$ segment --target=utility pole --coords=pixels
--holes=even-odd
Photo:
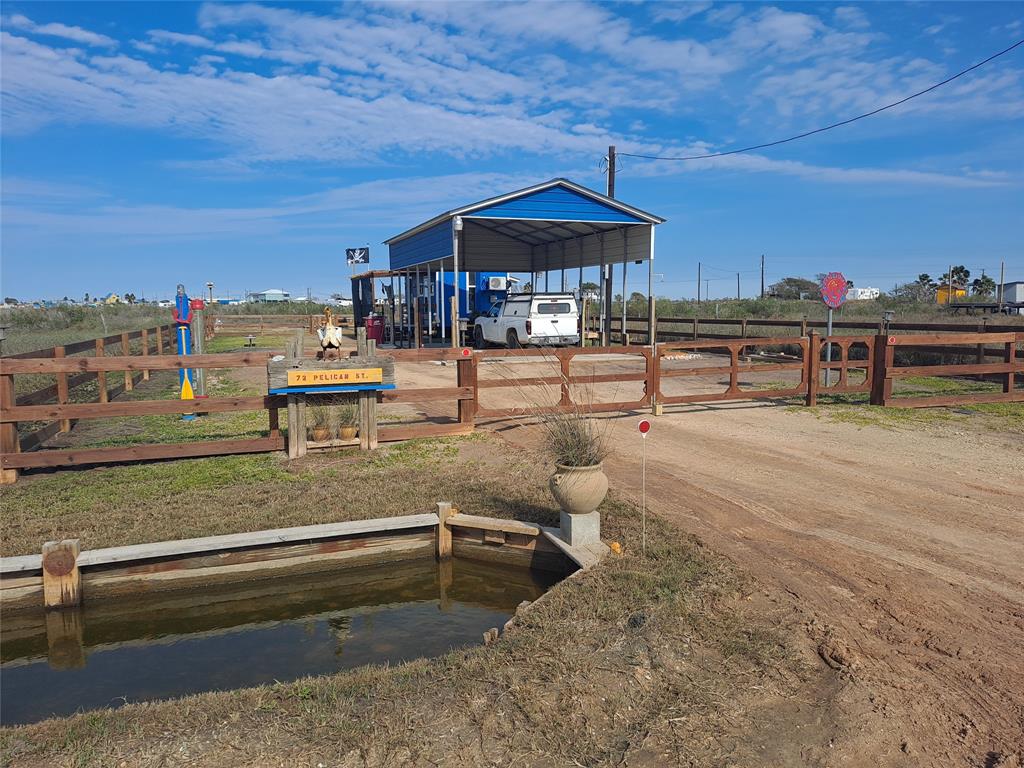
[[[761,256],[761,274],[760,272],[761,280],[760,297],[762,300],[765,296],[765,257],[763,253]]]
[[[997,302],[1001,311],[1002,305],[1004,298],[1005,267],[1005,262],[1001,260],[1000,267],[1000,279],[999,284],[997,287]]]
[[[604,267],[604,271],[602,275],[603,287],[602,293],[603,313],[605,320],[604,337],[605,343],[610,344],[611,332],[614,267],[612,263],[607,263]],[[607,160],[608,164],[606,193],[609,198],[615,197],[616,149],[614,145],[609,145]],[[622,327],[623,335],[626,327]],[[602,255],[603,253],[603,239],[602,241]],[[625,297],[622,298],[625,304]]]
[[[698,262],[697,292],[697,305],[700,306],[700,296],[701,274],[701,262]]]
[[[205,283],[208,290],[209,296],[209,303],[213,304],[213,295],[214,283],[212,281]]]
[[[739,301],[741,297],[740,278],[740,272],[736,272],[737,284],[737,292],[736,297]]]

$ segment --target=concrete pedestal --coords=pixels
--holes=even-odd
[[[560,528],[561,538],[573,547],[595,543],[600,543],[600,514],[596,511],[585,514],[569,514],[563,511],[560,516]]]

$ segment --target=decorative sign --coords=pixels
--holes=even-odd
[[[287,387],[304,387],[358,384],[383,383],[383,368],[359,368],[357,369],[310,370],[287,370]]]
[[[651,427],[651,422],[645,419],[638,422],[638,430],[644,438],[645,438]]]
[[[326,361],[303,358],[286,358],[282,356],[270,359],[267,364],[268,380],[268,390],[269,394],[324,393],[355,392],[370,390],[386,390],[395,388],[394,359],[385,355],[364,355]]]
[[[830,272],[821,279],[820,285],[821,295],[825,304],[832,309],[835,309],[842,305],[846,300],[848,292],[848,285],[846,280],[842,273],[838,272]]]
[[[348,265],[359,264],[369,264],[369,248],[364,247],[362,248],[346,248],[346,260]]]

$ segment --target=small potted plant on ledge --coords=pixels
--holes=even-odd
[[[343,440],[353,440],[357,435],[357,407],[355,403],[351,402],[346,402],[338,406],[336,410],[339,424],[337,433],[339,438]]]
[[[331,435],[330,426],[330,420],[331,416],[329,406],[319,405],[312,405],[307,408],[307,421],[309,428],[309,432],[311,439],[315,442],[323,442],[329,439]]]

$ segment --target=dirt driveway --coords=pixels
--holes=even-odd
[[[903,430],[834,422],[800,410],[771,405],[739,404],[679,409],[657,418],[648,441],[648,508],[702,538],[712,548],[730,557],[800,616],[813,648],[871,703],[862,727],[881,721],[912,765],[1019,766],[1024,756],[1024,441],[1019,434],[980,433],[955,426],[924,426]],[[615,419],[615,452],[607,467],[614,486],[640,497],[639,442],[635,415]],[[522,419],[483,425],[524,446],[537,445],[534,430]],[[419,386],[441,385],[430,372],[416,378]],[[853,765],[884,757],[867,752],[853,757]]]

